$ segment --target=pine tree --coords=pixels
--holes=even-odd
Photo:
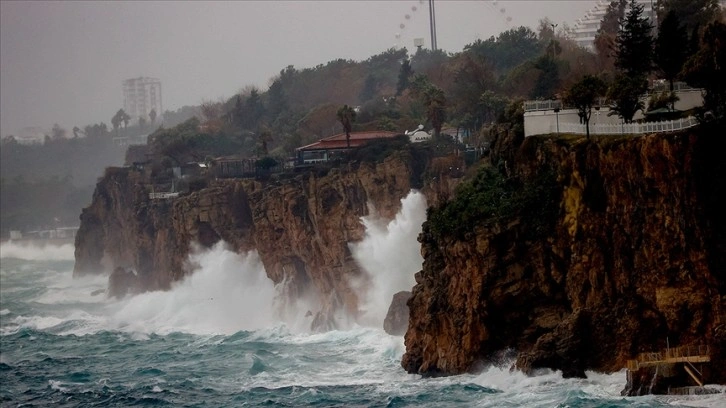
[[[630,4],[630,8],[618,32],[616,40],[617,49],[615,66],[631,76],[645,76],[652,70],[653,50],[652,26],[647,17],[643,16],[644,6],[640,4],[635,0],[631,0]]]
[[[662,73],[665,79],[669,81],[671,93],[673,90],[673,82],[682,69],[688,54],[688,36],[684,26],[682,26],[675,11],[671,10],[662,21],[659,28],[658,36],[655,42],[655,48],[654,61]]]

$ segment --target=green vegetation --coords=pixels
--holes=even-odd
[[[499,172],[491,167],[483,167],[473,180],[460,184],[453,199],[444,203],[438,207],[430,207],[427,215],[429,231],[438,237],[453,236],[462,240],[478,226],[489,226],[499,223],[505,223],[519,218],[530,234],[527,238],[535,238],[547,232],[557,215],[560,191],[554,172],[550,170],[542,170],[534,179],[523,182],[515,179],[507,179]]]
[[[410,145],[408,137],[403,135],[400,135],[393,138],[375,140],[350,153],[350,160],[352,161],[378,163],[383,162],[384,159],[395,152],[400,151]]]
[[[596,104],[599,97],[603,96],[607,88],[605,82],[598,77],[587,75],[578,82],[573,85],[568,91],[565,97],[565,103],[575,107],[581,120],[586,126],[586,133],[588,139],[589,137],[589,124],[593,108]]]

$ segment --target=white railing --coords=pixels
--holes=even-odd
[[[551,110],[562,107],[562,104],[560,100],[534,100],[530,101],[524,101],[524,111],[532,111]]]
[[[590,134],[594,135],[642,134],[669,132],[677,131],[689,128],[697,125],[698,121],[695,117],[691,117],[668,121],[622,124],[598,124],[590,125]],[[586,125],[577,123],[559,123],[559,133],[586,134]],[[552,133],[556,133],[557,129],[552,126]]]
[[[175,198],[179,196],[179,192],[151,192],[153,193],[149,193],[149,198],[153,200],[154,199],[164,199]]]
[[[665,91],[670,91],[670,86],[669,82],[665,81],[661,83],[652,84],[654,85],[649,89],[649,93],[659,93]],[[684,82],[677,81],[673,83],[674,87],[673,91],[677,92],[678,91],[688,91],[695,90],[699,91],[702,89],[693,87]]]

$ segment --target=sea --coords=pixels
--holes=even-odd
[[[425,215],[425,198],[414,191],[402,201],[402,211],[395,220],[387,222],[372,215],[361,219],[367,231],[364,241],[350,244],[352,253],[364,270],[367,278],[350,284],[359,291],[363,312],[356,320],[338,315],[339,330],[311,332],[309,308],[317,301],[313,297],[292,302],[284,297],[284,284],[272,285],[256,252],[237,254],[221,243],[208,250],[194,249],[188,263],[195,271],[168,291],[149,292],[120,299],[106,297],[107,274],[73,278],[74,252],[72,245],[56,246],[7,242],[0,244],[0,407],[116,407],[139,406],[206,407],[688,407],[726,407],[726,394],[695,396],[659,396],[625,397],[619,395],[625,384],[625,371],[608,374],[587,372],[588,379],[563,379],[557,371],[542,370],[530,376],[511,370],[511,360],[483,367],[480,372],[446,377],[428,378],[405,372],[399,363],[405,350],[403,337],[386,334],[381,327],[393,292],[413,287],[413,273],[420,269],[422,260],[416,238]]]

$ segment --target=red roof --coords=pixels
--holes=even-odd
[[[297,150],[323,150],[344,149],[348,148],[345,132],[326,138],[322,139],[317,142],[295,149]],[[359,147],[373,140],[396,137],[399,133],[388,131],[363,131],[359,132],[350,132],[350,147],[355,148]]]

